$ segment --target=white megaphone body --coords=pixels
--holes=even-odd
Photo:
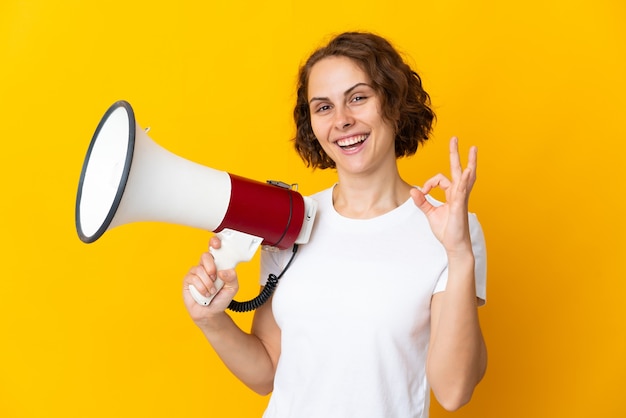
[[[152,221],[179,224],[216,232],[223,242],[220,250],[211,249],[218,270],[233,268],[240,262],[250,260],[261,244],[284,249],[308,242],[317,209],[316,202],[309,197],[304,197],[290,187],[259,182],[200,165],[177,156],[156,144],[137,123],[132,108],[128,102],[118,101],[109,108],[99,123],[89,146],[80,177],[75,210],[77,232],[83,242],[92,243],[113,227],[133,222]],[[205,297],[191,285],[189,290],[197,303],[208,305],[212,298]],[[215,284],[219,292],[224,283],[218,279]]]

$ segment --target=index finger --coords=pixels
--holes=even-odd
[[[217,235],[214,235],[210,238],[209,243],[209,247],[212,248],[218,249],[221,248],[221,241]]]

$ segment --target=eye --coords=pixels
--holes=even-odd
[[[357,103],[365,101],[368,97],[369,96],[361,95],[356,95],[352,97],[351,100],[352,103]]]
[[[323,113],[327,111],[331,108],[331,106],[327,104],[323,104],[318,106],[317,106],[314,111],[316,113]]]

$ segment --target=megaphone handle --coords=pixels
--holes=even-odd
[[[221,247],[218,249],[210,248],[210,251],[213,256],[218,271],[235,268],[238,263],[251,260],[263,240],[263,238],[235,230],[229,229],[224,229],[215,235],[221,239]],[[195,286],[190,285],[189,290],[192,296],[197,303],[204,306],[208,306],[215,295],[208,297],[204,296],[197,290]],[[224,284],[222,280],[218,279],[213,283],[219,293]]]

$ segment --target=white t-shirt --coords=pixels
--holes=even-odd
[[[428,418],[430,390],[426,377],[425,367],[430,331],[430,301],[434,293],[445,290],[447,279],[447,257],[443,247],[433,234],[425,217],[410,198],[402,205],[392,211],[372,219],[350,219],[337,214],[332,203],[332,188],[312,196],[319,204],[314,226],[309,243],[300,246],[292,264],[281,279],[273,299],[273,313],[281,332],[281,353],[276,373],[273,393],[263,418]],[[470,229],[476,264],[475,274],[477,297],[486,300],[486,259],[483,232],[474,214],[470,214]],[[262,251],[261,260],[262,281],[271,273],[278,275],[291,255],[291,249],[278,252]]]

